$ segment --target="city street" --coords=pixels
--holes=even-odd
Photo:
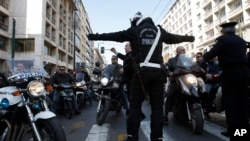
[[[79,115],[74,115],[70,120],[65,117],[58,115],[58,117],[62,124],[65,131],[66,137],[67,135],[67,140],[82,141],[123,141],[126,137],[126,126],[125,122],[126,118],[125,111],[124,109],[121,113],[111,112],[110,111],[108,117],[105,123],[101,126],[96,125],[95,121],[96,113],[97,102],[93,102],[93,105],[86,104],[82,109],[82,113]],[[211,114],[211,120],[206,120],[204,126],[204,130],[201,135],[197,135],[193,133],[190,125],[181,123],[173,117],[172,113],[169,114],[170,120],[168,125],[164,125],[164,141],[178,141],[182,140],[189,141],[223,141],[230,140],[219,133],[226,130],[225,126],[226,127],[224,114]],[[150,141],[150,106],[148,102],[143,102],[143,111],[146,115],[146,119],[141,122],[140,131],[140,141]]]

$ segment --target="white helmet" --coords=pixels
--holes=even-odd
[[[131,25],[136,25],[136,23],[139,19],[143,17],[142,13],[140,11],[136,13],[133,18],[130,19]]]

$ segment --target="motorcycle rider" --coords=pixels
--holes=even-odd
[[[90,96],[91,92],[90,88],[89,87],[91,79],[90,76],[87,71],[85,67],[84,66],[80,66],[79,68],[79,72],[76,73],[76,81],[78,82],[82,82],[80,81],[84,80],[87,86],[86,95],[90,105],[92,105],[92,101]]]
[[[51,84],[52,82],[52,84],[55,89],[54,95],[53,96],[52,107],[52,111],[55,112],[59,108],[60,104],[60,99],[61,95],[59,94],[60,90],[58,87],[58,85],[65,83],[74,84],[74,79],[70,74],[66,72],[66,67],[64,66],[59,66],[59,73],[56,73],[52,79]],[[75,111],[75,114],[79,114],[81,113],[79,109],[78,111],[78,106],[76,100],[75,95],[73,95],[73,107]]]
[[[165,119],[164,117],[165,123],[168,123],[168,114],[170,110],[173,103],[174,96],[174,92],[175,94],[177,90],[176,85],[174,78],[174,71],[177,67],[177,63],[178,57],[181,53],[182,54],[186,53],[185,47],[183,46],[178,46],[176,49],[176,56],[169,59],[166,65],[168,69],[167,70],[167,75],[169,78],[169,82],[171,83],[169,83],[166,95],[167,95],[167,99],[165,105]]]
[[[122,67],[124,67],[120,64],[118,64],[118,57],[114,55],[113,55],[111,59],[112,65],[114,65],[113,76],[115,78],[119,80],[123,79],[122,78]],[[124,90],[124,84],[120,84],[119,89],[119,91],[120,93],[123,106],[123,107],[127,112],[128,108],[128,101],[127,96]]]
[[[221,78],[220,76],[221,72],[218,63],[217,58],[214,58],[206,62],[206,75],[205,73],[206,78],[205,83],[206,83],[206,87],[208,94],[208,96],[206,100],[206,104],[205,108],[206,108],[205,114],[209,117],[209,112],[213,112],[215,109],[215,105],[213,103],[214,98],[215,100],[216,94],[216,93],[219,87],[221,82]]]
[[[128,141],[139,141],[138,131],[140,124],[140,110],[143,102],[148,92],[152,111],[151,116],[151,133],[150,135],[151,141],[162,141],[163,135],[162,131],[163,127],[163,104],[164,84],[166,81],[165,70],[163,67],[162,46],[162,42],[171,44],[183,42],[187,41],[191,42],[195,41],[193,36],[184,36],[172,34],[167,32],[159,26],[155,25],[151,17],[143,16],[141,12],[137,12],[131,20],[131,26],[126,30],[112,33],[96,34],[89,34],[88,37],[89,40],[97,40],[116,41],[120,42],[129,41],[131,45],[132,49],[133,66],[135,68],[133,77],[130,104],[129,115],[127,119],[127,127]]]

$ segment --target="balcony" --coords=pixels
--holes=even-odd
[[[4,0],[0,0],[0,5],[6,9],[10,8],[9,7],[9,1]]]
[[[0,29],[4,30],[4,31],[8,32],[8,25],[7,25],[4,23],[0,22]]]
[[[204,0],[203,3],[203,7],[204,7],[211,3],[212,2],[208,0]]]
[[[48,31],[46,31],[46,37],[49,38],[50,38],[50,32]]]
[[[238,15],[241,13],[242,13],[242,6],[238,6],[240,7],[235,8],[230,11],[228,15],[229,17],[229,19]]]

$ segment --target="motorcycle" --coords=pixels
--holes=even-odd
[[[174,114],[175,117],[181,120],[190,122],[191,120],[192,128],[194,133],[199,134],[202,132],[204,124],[204,117],[203,110],[201,102],[201,96],[206,93],[206,90],[204,82],[201,78],[197,77],[198,74],[199,76],[200,71],[199,67],[193,63],[192,59],[186,56],[184,55],[186,54],[180,54],[178,58],[177,64],[177,68],[174,72],[174,75],[177,87],[177,91],[178,91],[175,95],[174,101],[173,103],[172,110]]]
[[[57,93],[61,96],[60,105],[61,105],[59,111],[60,109],[61,113],[67,117],[65,118],[71,119],[73,114],[73,97],[74,93],[73,90],[74,86],[68,83],[66,83],[64,84],[55,85],[57,84],[52,85],[60,92]]]
[[[119,80],[116,79],[112,77],[112,75],[113,65],[108,65],[105,69],[103,73],[103,76],[101,80],[101,85],[102,85],[99,90],[99,93],[97,93],[97,96],[99,100],[97,111],[96,121],[98,125],[102,125],[105,121],[108,115],[108,112],[111,111],[121,112],[122,106],[121,101],[121,97],[119,91]]]
[[[87,92],[87,88],[86,84],[84,80],[80,81],[82,82],[76,82],[75,86],[76,94],[76,99],[79,109],[81,108],[86,104],[87,100],[87,95],[86,90]]]
[[[29,131],[32,131],[33,139],[37,141],[48,140],[55,140],[66,141],[66,137],[63,129],[55,114],[49,110],[46,101],[46,94],[45,87],[43,83],[43,77],[50,77],[43,68],[35,67],[24,71],[14,72],[7,78],[10,84],[7,86],[0,88],[0,141],[16,141],[27,140],[25,138]]]

